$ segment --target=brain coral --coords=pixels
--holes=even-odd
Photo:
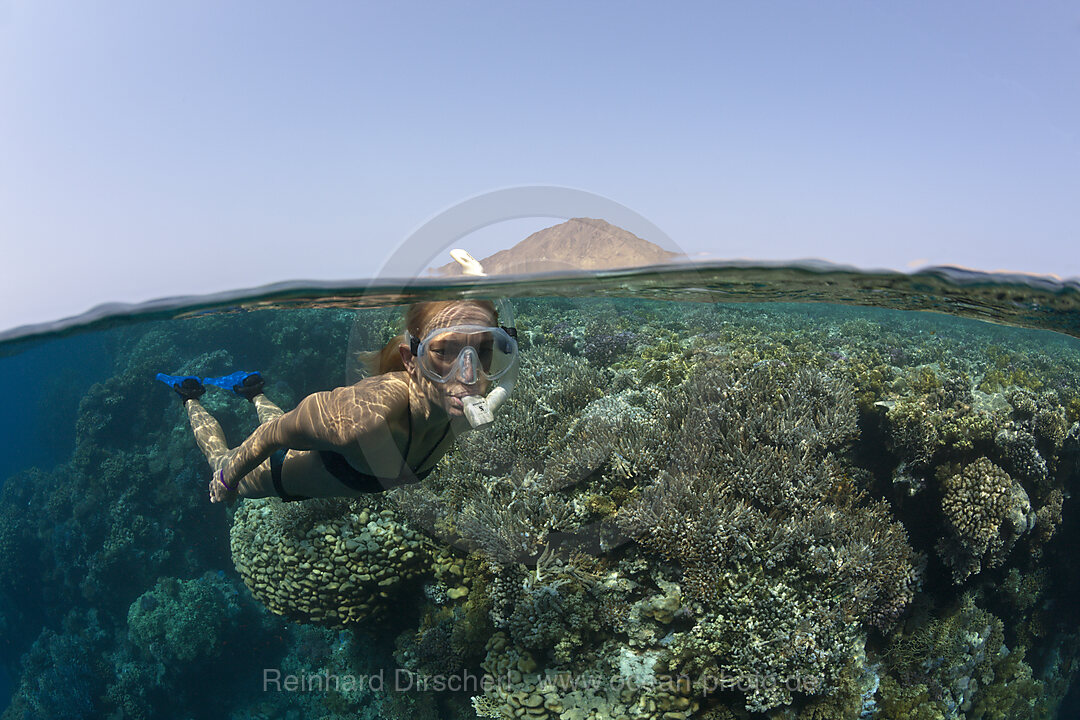
[[[310,500],[303,503],[285,503],[274,499],[246,501],[237,511],[231,533],[231,547],[235,567],[253,594],[273,612],[297,621],[338,628],[376,614],[394,601],[395,591],[405,583],[428,569],[428,556],[420,535],[398,521],[392,511],[363,506],[360,502],[341,500]]]
[[[985,568],[995,567],[1001,564],[1019,537],[1034,527],[1035,519],[1026,491],[1002,469],[984,457],[968,465],[962,471],[943,480],[942,508],[950,531],[949,536],[938,542],[938,551],[942,560],[952,571],[954,582],[958,584]]]

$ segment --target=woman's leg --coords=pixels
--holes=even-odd
[[[260,425],[265,424],[280,417],[284,412],[263,394],[258,394],[251,400],[255,406],[258,416]]]
[[[282,492],[289,493],[293,485],[303,485],[304,496],[318,497],[349,496],[359,494],[342,487],[336,479],[322,476],[327,475],[316,452],[289,450],[283,460],[291,460],[289,488],[282,487]],[[227,463],[236,449],[230,450],[226,446],[224,434],[216,420],[199,404],[196,408],[189,407],[188,412],[197,441],[215,472]],[[274,487],[272,461],[268,459],[239,481],[237,490],[239,497],[252,498],[280,497],[278,490]],[[252,398],[261,425],[275,420],[285,413],[262,393]],[[189,401],[186,405],[198,405],[197,401]]]
[[[289,450],[282,461],[282,467],[279,467],[281,486],[280,491],[291,497],[316,498],[327,497],[358,496],[362,494],[345,486],[337,479],[329,476],[318,452]],[[272,421],[285,413],[261,393],[252,399],[258,413],[261,424]],[[260,490],[265,490],[265,496],[279,496],[278,488],[274,488],[272,476],[268,471],[269,481],[265,480],[265,476],[261,476],[260,482],[269,482],[267,486],[258,485]],[[288,468],[284,467],[284,461],[288,461]],[[243,493],[245,497],[251,497]]]
[[[253,482],[252,490],[257,489],[264,494],[259,497],[272,496],[278,496],[287,499],[293,498],[302,499],[301,497],[292,495],[285,489],[282,470],[286,460],[292,460],[290,467],[295,466],[297,459],[313,454],[305,451],[288,450],[284,456],[277,461],[281,463],[275,468],[279,475],[278,480],[279,485],[275,487],[273,476],[275,469],[273,457],[268,467],[268,472],[260,476],[257,482]],[[273,421],[285,413],[262,393],[252,398],[261,424]],[[291,473],[294,477],[289,487],[296,484],[295,473]],[[306,493],[303,498],[308,497]]]
[[[185,406],[197,444],[205,456],[214,474],[230,460],[235,449],[230,450],[227,445],[224,433],[219,423],[197,400],[187,400]],[[276,496],[272,481],[270,461],[266,460],[238,482],[237,489],[239,496],[249,498],[258,498]],[[283,415],[283,411],[261,394],[252,399],[262,425]]]
[[[184,402],[184,406],[187,412],[197,445],[203,453],[214,472],[221,468],[229,450],[224,433],[220,425],[212,415],[205,409],[197,399],[192,399]]]
[[[239,481],[238,492],[241,497],[253,498],[277,497],[278,493],[274,487],[273,482],[271,460],[268,459]],[[284,414],[283,410],[267,398],[265,394],[261,393],[251,398],[251,402],[255,406],[260,426],[277,419]]]

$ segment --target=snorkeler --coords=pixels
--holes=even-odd
[[[229,450],[221,426],[198,401],[205,390],[198,378],[158,375],[182,397],[197,443],[214,471],[209,490],[211,502],[276,496],[288,501],[320,497],[355,496],[424,480],[460,434],[491,422],[492,414],[511,392],[517,371],[517,341],[508,304],[503,311],[503,327],[494,305],[486,300],[415,303],[406,312],[406,333],[387,344],[373,362],[378,373],[353,385],[307,396],[290,412],[285,413],[262,394],[264,380],[257,372],[205,379],[252,401],[261,425],[239,447]]]

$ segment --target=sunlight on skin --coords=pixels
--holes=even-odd
[[[291,467],[304,468],[303,474],[282,472],[290,493],[312,497],[354,496],[359,493],[344,486],[323,467],[316,451],[330,450],[342,454],[355,469],[386,479],[387,488],[415,480],[413,473],[401,470],[402,464],[423,458],[432,448],[433,439],[442,436],[449,420],[451,431],[418,472],[433,466],[452,445],[454,437],[471,429],[463,414],[463,397],[488,393],[491,383],[466,361],[462,370],[465,377],[476,381],[466,384],[457,374],[446,383],[435,383],[425,376],[404,342],[398,346],[406,370],[366,378],[351,386],[314,394],[301,401],[293,411],[283,413],[261,394],[255,401],[262,425],[237,448],[229,450],[219,423],[194,399],[185,403],[198,444],[215,472],[208,490],[212,502],[232,502],[238,497],[266,497],[274,495],[269,458],[278,449],[289,448],[286,458]],[[493,325],[495,320],[485,308],[465,303],[448,306],[432,317],[422,332],[458,325]],[[447,336],[445,347],[433,346],[434,353],[459,350],[466,337]],[[400,456],[408,440],[408,408],[412,408],[412,441],[407,459]],[[448,356],[447,371],[458,355]],[[477,349],[482,359],[485,353],[483,346]]]

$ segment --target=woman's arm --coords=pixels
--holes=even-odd
[[[277,450],[284,448],[299,450],[343,450],[355,445],[359,437],[378,425],[384,425],[392,407],[407,396],[407,384],[382,376],[363,381],[356,385],[313,394],[301,401],[293,410],[270,422],[258,427],[252,435],[234,451],[230,460],[222,470],[222,480],[229,487],[236,487],[236,482],[254,470]]]

